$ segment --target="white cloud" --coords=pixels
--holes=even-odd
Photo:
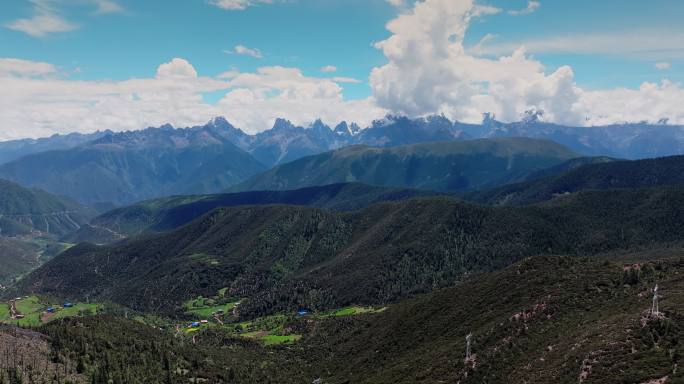
[[[88,5],[96,7],[95,14],[106,14],[123,12],[123,8],[116,2],[112,0],[84,0],[80,2],[63,2],[56,0],[28,0],[32,5],[33,16],[26,18],[21,18],[5,24],[6,28],[25,33],[33,37],[44,37],[50,34],[68,32],[78,29],[80,26],[67,20],[62,14],[62,8],[66,5]]]
[[[494,60],[479,58],[468,55],[463,46],[463,39],[472,18],[480,15],[496,13],[497,9],[478,6],[471,0],[428,0],[416,4],[412,11],[401,15],[388,23],[387,27],[393,35],[376,45],[388,59],[388,64],[373,69],[370,78],[371,87],[380,106],[401,114],[416,116],[433,113],[443,113],[450,117],[466,121],[480,121],[482,112],[494,112],[500,119],[515,120],[526,110],[533,108],[544,109],[548,117],[565,122],[577,122],[569,112],[570,105],[577,99],[577,93],[571,68],[564,67],[547,76],[541,63],[527,58],[523,50],[519,50],[511,55]]]
[[[305,124],[320,117],[333,124],[347,118],[365,125],[386,112],[376,107],[372,99],[353,101],[344,101],[339,80],[304,76],[297,68],[263,67],[252,73],[243,73],[232,70],[215,77],[200,76],[188,60],[176,58],[158,66],[155,77],[113,81],[75,81],[60,76],[60,71],[51,64],[15,59],[0,59],[0,132],[0,140],[28,137],[39,137],[68,132],[90,132],[100,129],[131,130],[168,123],[178,126],[202,124],[214,116],[224,115],[233,123],[249,132],[257,132],[270,128],[276,117],[284,117],[298,124]],[[225,91],[225,96],[216,104],[204,102],[202,94]]]
[[[588,125],[602,125],[616,123],[645,121],[654,123],[663,118],[668,119],[670,123],[679,124],[684,124],[684,109],[681,102],[684,98],[684,89],[678,84],[665,80],[659,84],[647,82],[642,84],[639,89],[633,89],[621,88],[609,90],[584,92],[576,108],[578,114],[589,117]]]
[[[516,16],[527,15],[532,13],[536,11],[541,5],[540,1],[529,0],[527,5],[526,8],[519,10],[509,10],[508,13],[509,15]]]
[[[332,65],[328,65],[321,68],[320,71],[324,73],[330,73],[335,72],[337,71],[337,67]]]
[[[54,33],[66,32],[74,30],[78,28],[78,26],[66,20],[58,14],[56,8],[52,2],[48,0],[30,0],[33,8],[33,16],[29,18],[24,18],[18,19],[5,25],[7,28],[25,33],[34,37],[43,37],[49,34]]]
[[[157,70],[157,78],[173,78],[177,79],[190,78],[197,78],[198,75],[194,67],[187,61],[183,59],[177,58],[173,58],[170,62],[161,64]]]
[[[246,47],[246,46],[239,44],[235,46],[233,51],[226,51],[227,53],[250,56],[254,58],[263,58],[263,54],[262,53],[259,49]]]
[[[661,59],[684,58],[684,32],[680,31],[650,30],[631,30],[631,31],[553,36],[529,40],[496,42],[491,39],[468,49],[469,53],[476,55],[487,55],[496,56],[510,54],[521,46],[525,47],[526,51],[530,53],[561,54],[590,54],[620,56],[657,60]]]
[[[474,4],[470,12],[472,16],[477,17],[487,15],[491,15],[499,13],[502,11],[501,9],[496,7],[478,4]]]
[[[657,69],[662,70],[667,70],[671,68],[671,63],[667,62],[659,62],[654,65]]]
[[[97,7],[95,13],[100,14],[119,13],[124,11],[123,7],[114,1],[110,0],[92,0]]]
[[[259,68],[256,73],[239,74],[230,81],[231,89],[219,103],[219,109],[240,127],[247,127],[248,131],[262,130],[271,126],[274,120],[279,117],[287,118],[297,124],[303,124],[319,118],[331,123],[336,123],[342,120],[355,121],[361,124],[367,124],[374,119],[383,115],[387,112],[377,107],[372,99],[345,101],[342,95],[342,89],[338,83],[332,79],[317,78],[304,76],[299,69],[276,66]],[[252,127],[262,127],[257,130]]]
[[[341,83],[354,83],[356,84],[361,83],[363,82],[359,80],[354,78],[349,77],[337,76],[336,77],[332,77],[332,79],[334,82]]]
[[[225,10],[243,10],[251,6],[262,4],[271,4],[275,2],[274,0],[209,0],[209,4]]]
[[[658,84],[645,82],[639,89],[585,90],[575,84],[573,69],[566,66],[548,72],[542,63],[527,56],[525,47],[511,45],[512,50],[486,58],[463,46],[463,39],[473,18],[500,12],[497,8],[479,6],[472,0],[425,0],[418,2],[386,25],[392,35],[375,45],[386,56],[387,64],[373,69],[369,79],[374,96],[361,100],[344,100],[342,85],[359,81],[345,76],[328,78],[305,76],[299,69],[279,66],[263,67],[254,72],[241,72],[233,68],[213,77],[201,75],[187,60],[176,58],[158,66],[155,76],[121,81],[75,81],[64,77],[69,71],[44,62],[36,62],[12,58],[0,59],[0,139],[47,136],[59,132],[88,132],[100,129],[125,130],[171,123],[177,126],[201,124],[213,116],[224,115],[237,126],[249,132],[257,132],[270,128],[275,118],[282,117],[302,125],[318,118],[333,124],[341,120],[354,121],[364,125],[388,112],[417,116],[438,113],[466,122],[479,122],[483,112],[492,112],[502,121],[516,121],[528,109],[544,110],[544,119],[560,123],[593,125],[647,120],[653,122],[667,117],[672,124],[684,124],[684,91],[680,85],[666,80]],[[481,49],[489,49],[498,37],[489,34],[479,42]],[[203,93],[224,93],[217,103],[204,102]],[[588,38],[575,44],[568,39],[561,43],[594,49]],[[610,38],[600,42],[619,42]],[[605,50],[616,49],[607,44]],[[673,43],[661,43],[661,48]],[[638,47],[645,41],[636,41]]]
[[[45,76],[54,74],[58,71],[55,66],[49,63],[9,58],[0,58],[0,77],[7,76],[25,77],[26,76]]]
[[[398,7],[403,6],[404,4],[404,0],[386,0],[387,2],[393,6]]]
[[[426,0],[415,4],[412,10],[401,15],[388,23],[387,28],[392,34],[389,38],[376,44],[389,61],[386,65],[374,68],[370,76],[370,83],[378,105],[395,113],[416,116],[438,113],[466,122],[479,122],[483,112],[492,112],[502,121],[517,121],[525,111],[532,109],[543,110],[545,119],[559,123],[578,125],[602,124],[629,121],[645,121],[655,122],[662,118],[669,118],[672,123],[684,123],[684,107],[680,102],[684,96],[680,85],[665,81],[661,84],[646,83],[636,90],[622,89],[599,91],[587,91],[576,85],[572,68],[564,66],[548,73],[542,63],[526,56],[526,47],[512,45],[504,52],[486,52],[490,54],[503,53],[495,58],[485,58],[475,54],[484,51],[474,49],[466,50],[463,45],[463,39],[472,19],[482,14],[495,13],[496,9],[483,9],[470,0]],[[579,42],[568,38],[546,46],[559,47],[569,44],[594,49],[596,42],[583,39]],[[478,45],[486,48],[494,36],[487,36]],[[602,41],[605,50],[617,49],[605,43],[613,38]],[[622,35],[620,45],[633,43]],[[664,43],[652,41],[662,48]],[[681,47],[681,40],[677,40],[677,47]],[[533,50],[541,48],[538,43]]]

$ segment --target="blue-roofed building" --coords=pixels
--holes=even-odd
[[[299,309],[301,310],[297,310],[299,311],[297,312],[299,316],[304,316],[308,314],[308,311],[305,309]]]
[[[70,302],[64,302],[63,307],[65,308],[69,308],[73,307],[73,304]]]

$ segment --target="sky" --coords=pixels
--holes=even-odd
[[[303,126],[319,118],[331,125],[346,119],[364,125],[389,113],[415,117],[438,113],[463,122],[479,122],[486,111],[503,121],[516,121],[527,110],[544,111],[544,120],[571,125],[594,125],[642,121],[684,124],[684,2],[677,0],[416,0],[7,0],[0,8],[0,140],[47,136],[58,133],[138,129],[170,123],[179,127],[201,124],[219,114],[247,132],[254,133],[270,128],[275,118],[283,117]]]

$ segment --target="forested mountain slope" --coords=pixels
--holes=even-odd
[[[684,185],[684,156],[672,156],[668,157],[630,161],[602,161],[600,157],[598,161],[572,168],[564,172],[552,169],[546,171],[556,173],[533,180],[504,186],[484,191],[478,191],[465,195],[465,198],[477,202],[498,205],[516,205],[529,204],[548,200],[560,195],[585,190],[603,190],[620,188],[624,189],[660,186],[679,186]]]
[[[13,236],[38,231],[59,236],[78,229],[82,225],[94,214],[93,210],[75,202],[70,199],[53,195],[42,190],[25,188],[15,183],[0,179],[0,235],[5,235]]]
[[[363,208],[376,202],[405,200],[413,197],[438,195],[436,192],[408,189],[378,187],[355,183],[345,183],[323,186],[319,186],[287,191],[256,191],[208,195],[177,196],[147,201],[107,212],[93,219],[89,225],[65,238],[71,242],[91,241],[97,243],[117,240],[144,232],[163,231],[177,228],[219,207],[246,205],[258,205],[279,204],[302,205],[341,211],[349,211]]]
[[[353,213],[334,213],[306,207],[282,206],[249,206],[218,209],[172,232],[136,239],[106,247],[81,245],[66,251],[21,281],[19,290],[76,297],[99,297],[138,309],[170,311],[185,300],[200,295],[210,295],[227,286],[231,295],[248,298],[239,309],[244,317],[302,307],[317,309],[337,307],[352,303],[385,303],[452,284],[470,275],[502,268],[528,256],[548,254],[589,255],[613,251],[676,244],[684,240],[684,194],[680,188],[649,189],[578,193],[543,205],[514,208],[492,208],[467,204],[449,198],[423,198],[403,202],[378,204]]]
[[[531,173],[562,163],[579,155],[562,146],[549,141],[518,138],[500,138],[466,141],[425,143],[385,148],[354,146],[303,158],[274,168],[251,178],[233,188],[232,191],[265,190],[284,190],[346,182],[360,182],[371,185],[425,189],[441,191],[464,191],[482,189],[522,180]]]

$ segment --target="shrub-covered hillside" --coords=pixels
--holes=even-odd
[[[153,328],[131,320],[109,316],[56,321],[39,329],[50,340],[52,363],[65,365],[62,375],[85,376],[92,382],[184,383],[189,382],[229,383],[308,383],[317,379],[326,384],[359,383],[582,383],[629,383],[684,382],[680,367],[683,349],[680,337],[684,337],[684,283],[680,277],[684,270],[684,263],[679,257],[629,264],[572,257],[536,257],[523,260],[500,271],[480,275],[453,286],[391,305],[377,313],[328,318],[304,317],[288,325],[303,332],[303,338],[294,344],[268,347],[253,341],[233,338],[221,329],[208,329],[190,336],[174,336],[174,330]],[[660,289],[660,315],[649,316],[653,287],[658,282]],[[465,336],[472,333],[472,359],[465,363]],[[666,249],[665,254],[676,255],[678,251]]]

